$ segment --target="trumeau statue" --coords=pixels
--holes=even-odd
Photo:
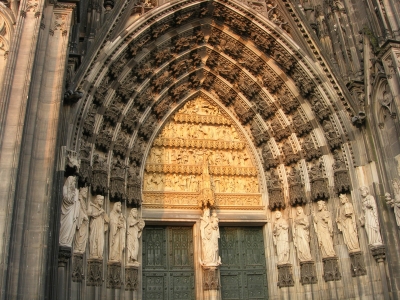
[[[95,203],[89,203],[88,215],[90,218],[90,226],[89,249],[89,257],[93,259],[103,259],[104,247],[105,233],[108,229],[109,218],[108,216],[102,207],[103,207],[104,196],[98,194],[95,199]]]
[[[128,265],[134,265],[138,266],[139,264],[138,260],[139,246],[139,238],[141,237],[143,229],[145,225],[144,221],[140,218],[138,218],[138,212],[136,208],[132,208],[129,215],[127,219],[127,262]]]
[[[63,200],[62,204],[61,213],[59,243],[62,247],[63,246],[71,247],[76,229],[77,218],[79,213],[78,189],[76,187],[76,176],[69,176],[66,181],[63,188]]]
[[[297,250],[297,256],[300,261],[311,261],[312,259],[310,249],[309,222],[308,217],[305,215],[302,207],[298,206],[296,209],[296,216],[293,222],[293,238],[294,244]]]
[[[126,222],[121,210],[121,202],[115,202],[113,208],[110,214],[110,222],[109,245],[109,261],[121,262],[122,258],[122,253],[125,247],[125,240]]]
[[[278,258],[278,264],[285,264],[289,263],[289,239],[288,230],[289,226],[286,220],[282,218],[282,215],[280,211],[276,211],[275,216],[276,220],[274,224],[273,231],[273,240],[276,247],[277,254]]]
[[[380,226],[377,213],[377,209],[375,199],[372,195],[370,195],[368,187],[364,186],[360,188],[362,199],[362,208],[364,212],[364,216],[360,220],[365,228],[368,237],[369,245],[382,245],[382,240],[380,232]]]
[[[85,187],[80,189],[79,194],[79,213],[77,223],[76,231],[74,241],[74,253],[78,253],[83,254],[86,249],[86,245],[88,237],[88,231],[89,219],[87,213],[87,201],[88,189],[89,188]]]
[[[336,222],[340,231],[343,233],[344,241],[348,248],[349,252],[356,252],[360,251],[360,246],[359,244],[355,216],[353,206],[349,201],[345,194],[340,194],[339,197],[341,203],[341,207],[339,208],[337,217],[336,218]]]
[[[216,213],[213,213],[210,218],[210,209],[206,207],[204,209],[203,216],[199,219],[201,220],[200,227],[200,231],[202,243],[202,258],[200,262],[202,266],[217,266],[221,265],[221,259],[218,252],[218,239],[220,238],[219,225],[219,220]]]
[[[333,247],[333,229],[331,215],[327,209],[325,201],[318,201],[318,212],[316,213],[312,212],[315,230],[317,234],[319,246],[321,250],[323,257],[330,257],[337,256]]]

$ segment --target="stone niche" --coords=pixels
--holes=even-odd
[[[198,97],[188,102],[171,117],[154,141],[146,163],[143,184],[143,207],[148,208],[173,208],[198,209],[203,197],[204,176],[211,176],[211,188],[215,193],[215,207],[223,209],[263,209],[259,184],[258,171],[255,165],[253,156],[242,134],[230,117],[211,100]]]

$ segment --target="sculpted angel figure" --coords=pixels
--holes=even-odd
[[[108,229],[109,218],[108,216],[102,207],[103,207],[104,196],[100,195],[96,195],[95,203],[90,203],[88,211],[88,216],[90,217],[90,221],[89,250],[89,258],[101,259],[103,258],[104,246],[104,241],[105,239],[104,234]]]
[[[85,252],[88,235],[89,219],[87,213],[87,199],[88,189],[89,188],[85,187],[80,189],[78,198],[79,200],[79,211],[76,230],[74,241],[74,253],[78,253],[82,254]]]
[[[339,230],[343,233],[344,241],[348,248],[349,252],[355,252],[360,251],[360,246],[359,244],[355,217],[353,205],[349,201],[345,194],[340,194],[339,197],[341,203],[341,207],[339,208],[338,213],[336,220]]]
[[[319,246],[321,250],[323,257],[328,257],[337,256],[333,247],[333,228],[332,224],[331,215],[327,209],[325,201],[318,201],[318,213],[312,212],[315,230],[317,234]]]
[[[128,256],[127,263],[131,265],[139,265],[138,259],[139,247],[139,240],[142,234],[143,228],[144,230],[145,225],[144,221],[140,218],[138,218],[138,212],[136,208],[132,208],[128,217],[127,222],[127,252]]]
[[[298,259],[301,261],[311,261],[312,259],[310,249],[309,222],[308,217],[305,215],[302,207],[298,206],[296,209],[296,216],[293,222],[293,238],[294,244],[297,250]]]
[[[60,246],[66,246],[71,247],[76,229],[76,225],[79,212],[78,190],[76,187],[76,176],[69,176],[66,181],[63,187],[63,198],[61,210],[60,230],[59,241]]]
[[[375,199],[372,195],[370,195],[368,187],[364,186],[360,188],[362,199],[362,207],[364,215],[360,220],[362,224],[365,228],[369,241],[369,245],[382,245],[382,240],[380,232],[380,226],[377,213],[377,209]]]
[[[280,211],[276,211],[275,216],[276,222],[275,220],[273,231],[273,240],[276,247],[276,249],[278,257],[278,264],[285,264],[289,262],[289,245],[288,230],[289,226],[286,220],[282,218],[282,215]]]
[[[110,224],[109,247],[109,260],[112,261],[121,262],[122,258],[122,252],[125,247],[125,234],[126,226],[125,219],[122,213],[121,206],[121,202],[115,202],[113,208],[110,214]]]

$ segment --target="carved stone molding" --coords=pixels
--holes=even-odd
[[[74,254],[73,258],[72,271],[72,281],[75,282],[82,282],[85,278],[83,267],[83,254]]]
[[[72,255],[72,249],[71,247],[59,246],[58,259],[58,266],[61,267],[66,267],[67,264]]]
[[[285,200],[283,192],[281,180],[276,170],[275,169],[271,169],[271,170],[268,174],[268,172],[265,173],[267,181],[268,192],[269,200],[269,208],[272,210],[281,209],[285,208]]]
[[[318,282],[317,277],[315,265],[314,261],[302,261],[304,262],[300,262],[300,282],[304,285],[310,284],[314,284]]]
[[[132,291],[137,290],[138,284],[138,267],[134,266],[130,266],[125,268],[125,290],[127,290]]]
[[[362,276],[367,274],[367,272],[362,254],[362,252],[351,252],[349,253],[351,264],[351,271],[352,277]]]
[[[116,289],[122,288],[121,287],[122,283],[121,272],[121,264],[118,262],[109,262],[107,266],[107,288]]]
[[[386,252],[385,245],[378,245],[376,246],[370,246],[370,249],[371,253],[377,262],[383,262],[386,258]]]
[[[219,273],[219,269],[216,267],[204,267],[203,265],[203,289],[207,291],[210,290],[219,290],[220,286],[219,277],[220,277]]]
[[[103,195],[106,193],[108,186],[108,165],[103,157],[97,154],[96,153],[93,157],[93,162],[92,189],[92,193],[95,194],[99,194]]]
[[[278,271],[278,284],[277,282],[278,287],[282,288],[283,287],[287,287],[294,286],[294,282],[292,270],[292,265],[290,264],[284,264],[280,265],[277,265]]]
[[[342,151],[338,149],[334,151],[334,158],[335,160],[333,165],[334,175],[334,179],[335,191],[337,194],[350,192],[351,188],[351,182],[349,173],[346,167],[346,164],[343,157]]]
[[[341,274],[339,268],[338,262],[338,258],[336,257],[327,257],[322,259],[324,272],[323,277],[326,282],[331,281],[337,281],[341,279]]]
[[[103,262],[102,260],[94,259],[88,259],[87,264],[88,262],[87,269],[87,276],[86,285],[89,286],[102,286],[103,282]]]

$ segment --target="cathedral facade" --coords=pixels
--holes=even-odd
[[[400,3],[394,0],[337,1],[329,0],[179,0],[168,2],[161,0],[69,0],[0,0],[0,237],[0,299],[173,299],[400,299],[400,129],[398,113],[400,106]]]

